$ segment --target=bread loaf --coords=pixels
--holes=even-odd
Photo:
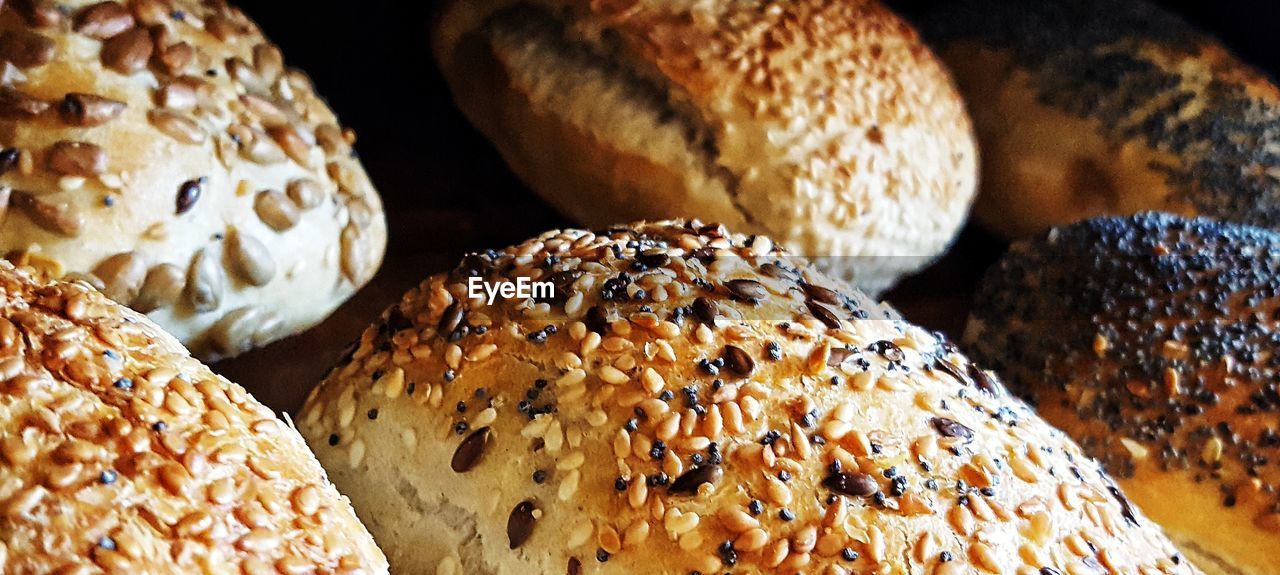
[[[299,416],[299,428],[384,547],[396,572],[492,574],[615,573],[892,573],[961,574],[1199,573],[1090,458],[939,336],[917,328],[760,236],[749,237],[693,222],[662,222],[591,231],[551,231],[515,247],[469,255],[452,271],[431,277],[388,310],[314,392]],[[519,279],[550,282],[556,291],[529,297],[468,298],[466,285]]]
[[[974,216],[981,224],[1008,238],[1026,237],[1089,217],[1155,210],[1274,227],[1280,217],[1280,89],[1218,42],[1166,10],[1144,0],[1051,0],[1031,2],[963,0],[939,3],[919,20],[931,43],[951,69],[969,104],[982,150],[982,184]]]
[[[992,269],[977,296],[965,343],[979,360],[998,369],[1017,392],[1032,400],[1046,419],[1071,435],[1115,476],[1130,498],[1163,527],[1205,572],[1228,575],[1258,575],[1280,572],[1280,498],[1274,493],[1280,478],[1272,463],[1280,454],[1277,383],[1276,319],[1280,290],[1280,235],[1264,229],[1147,213],[1125,218],[1103,218],[1065,227],[1017,246]]]
[[[21,0],[4,3],[0,16],[0,207],[0,254],[58,276],[86,279],[120,302],[147,314],[204,358],[227,357],[314,325],[371,278],[382,257],[386,235],[380,200],[351,150],[353,135],[342,129],[303,73],[286,67],[281,53],[242,12],[223,3],[188,0],[71,1]]]
[[[495,145],[515,172],[564,214],[587,226],[606,226],[619,221],[681,217],[717,221],[746,232],[766,234],[829,270],[876,292],[925,265],[945,249],[966,218],[975,189],[977,156],[969,119],[949,76],[909,26],[875,0],[706,2],[543,0],[444,1],[434,32],[435,55],[462,111]]]
[[[194,574],[293,573],[386,575],[386,560],[297,433],[238,386],[218,376],[190,356],[178,341],[141,315],[124,308],[83,283],[45,283],[0,260],[0,572],[10,575],[117,573]]]

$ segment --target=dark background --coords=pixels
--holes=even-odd
[[[431,58],[427,31],[434,2],[408,0],[318,1],[244,0],[239,4],[283,50],[288,64],[306,71],[346,125],[357,130],[357,150],[386,203],[390,234],[387,260],[375,281],[320,327],[214,368],[244,385],[273,408],[292,411],[343,350],[386,307],[418,281],[455,263],[466,251],[505,246],[547,229],[569,225],[515,179],[489,144],[457,112]],[[1002,251],[1004,245],[976,229],[967,229],[944,260],[885,296],[915,322],[959,336],[971,289],[981,273]],[[1220,39],[1244,59],[1276,77],[1280,69],[1280,0],[1162,1]],[[926,5],[924,0],[902,0],[897,4]]]

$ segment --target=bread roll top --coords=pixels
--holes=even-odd
[[[983,224],[1008,237],[1027,237],[1086,218],[1157,210],[1272,227],[1280,216],[1280,156],[1273,152],[1280,141],[1280,88],[1221,44],[1173,13],[1145,0],[1053,0],[1031,3],[967,0],[943,3],[917,19],[931,44],[951,67],[970,106],[983,151],[983,189],[974,213]]]
[[[83,283],[45,283],[0,261],[0,571],[14,575],[49,573],[105,573],[227,574],[281,572],[386,574],[386,561],[341,495],[336,491],[298,434],[240,387],[208,371],[174,339],[144,317],[117,304]]]
[[[842,282],[832,280],[762,236],[733,235],[720,226],[689,222],[644,223],[598,231],[556,230],[512,247],[467,255],[455,269],[426,280],[385,313],[309,398],[298,424],[336,482],[347,491],[399,571],[445,573],[969,573],[1197,572],[1092,460],[939,336],[910,325]],[[550,283],[555,292],[472,297],[467,286],[519,280]]]
[[[488,0],[444,2],[435,32],[435,52],[460,108],[495,144],[514,170],[557,208],[585,226],[600,226],[637,219],[696,217],[771,236],[801,255],[819,257],[820,264],[868,289],[882,290],[937,256],[953,238],[967,214],[976,186],[977,155],[969,119],[948,73],[907,24],[876,0],[782,2],[530,1]]]
[[[978,294],[965,341],[978,359],[1006,376],[1013,389],[1036,404],[1041,414],[1081,443],[1088,454],[1100,459],[1140,507],[1146,510],[1209,572],[1250,574],[1275,573],[1280,542],[1280,501],[1274,493],[1280,476],[1272,461],[1280,456],[1278,375],[1276,313],[1280,306],[1280,284],[1275,273],[1280,259],[1280,235],[1264,229],[1145,212],[1134,217],[1097,219],[1055,230],[1046,236],[1017,245],[989,273]]]
[[[353,133],[343,130],[303,73],[285,66],[282,54],[241,11],[224,3],[189,0],[69,1],[24,0],[6,3],[0,15],[0,206],[6,207],[0,229],[0,254],[58,276],[86,279],[119,301],[149,315],[205,359],[233,355],[316,324],[373,275],[386,245],[381,202],[352,151]]]

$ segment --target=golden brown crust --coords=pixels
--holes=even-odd
[[[1276,382],[1277,255],[1280,251],[1280,235],[1265,229],[1148,213],[1130,217],[1100,218],[1053,230],[1048,236],[1017,244],[989,273],[977,295],[966,341],[977,358],[1004,374],[1015,391],[1032,401],[1046,420],[1062,428],[1107,467],[1129,494],[1208,573],[1259,575],[1280,571],[1280,472],[1273,463],[1280,454],[1280,398]]]
[[[1209,37],[1165,9],[1147,0],[1047,0],[1030,4],[982,0],[959,0],[937,4],[938,9],[921,17],[923,29],[951,70],[969,103],[982,149],[982,189],[973,213],[983,225],[1008,238],[1032,236],[1052,227],[1104,215],[1130,215],[1147,209],[1204,216],[1273,228],[1280,219],[1280,157],[1272,152],[1280,140],[1280,88]]]
[[[664,221],[600,231],[555,230],[508,249],[469,255],[453,271],[429,278],[386,312],[310,397],[298,424],[337,484],[343,486],[399,571],[445,573],[926,573],[1084,574],[1097,572],[1198,573],[1080,450],[949,345],[782,251],[764,236],[729,235],[721,226]],[[465,297],[467,277],[493,282],[522,277],[557,285],[554,296],[486,302]]]
[[[188,0],[70,1],[54,5],[38,0],[6,3],[0,14],[0,49],[9,60],[0,84],[0,185],[8,192],[0,232],[0,252],[18,262],[39,266],[56,276],[67,274],[92,281],[118,300],[148,314],[204,358],[228,356],[306,328],[319,321],[371,277],[382,256],[386,235],[380,200],[350,148],[353,136],[340,128],[303,73],[286,67],[279,51],[242,12],[223,3]]]
[[[436,56],[462,110],[494,142],[515,171],[562,211],[591,226],[635,219],[697,216],[772,235],[796,251],[847,274],[852,267],[839,258],[861,257],[859,285],[879,291],[941,252],[964,220],[976,185],[977,156],[967,115],[947,73],[907,25],[876,1],[860,0],[829,2],[614,2],[497,0],[447,3],[435,29]]]
[[[386,573],[386,561],[345,500],[330,483],[300,437],[240,387],[216,375],[188,355],[178,342],[145,318],[114,303],[83,283],[42,283],[0,261],[0,571],[14,575],[49,573]]]

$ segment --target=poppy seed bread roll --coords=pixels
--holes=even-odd
[[[281,53],[242,12],[224,3],[189,0],[68,1],[20,0],[3,3],[0,21],[0,256],[44,269],[47,274],[87,280],[115,299],[148,315],[204,359],[228,357],[315,325],[371,278],[381,259],[386,239],[381,202],[351,148],[353,135],[343,130],[303,73],[285,66]]]
[[[1280,401],[1276,314],[1280,307],[1280,235],[1265,229],[1146,212],[1133,217],[1096,219],[1051,231],[1048,236],[1017,245],[990,271],[977,296],[965,343],[979,360],[998,369],[1015,391],[1030,399],[1045,418],[1079,441],[1089,454],[1101,460],[1132,500],[1165,528],[1193,561],[1207,572],[1228,575],[1259,575],[1280,572],[1280,473],[1274,464],[1280,457]]]
[[[114,573],[194,574],[296,573],[386,575],[386,559],[295,431],[238,386],[218,376],[190,356],[179,342],[146,318],[115,303],[83,283],[45,283],[0,260],[0,572],[10,575]]]
[[[429,278],[395,304],[312,394],[299,416],[299,428],[389,555],[396,572],[449,574],[874,573],[966,574],[1199,573],[1079,449],[938,336],[925,332],[758,236],[731,235],[721,226],[661,221],[593,232],[577,230],[552,231],[514,247],[469,255],[452,271]],[[465,299],[471,281],[549,281],[557,291],[529,298]]]
[[[443,3],[434,33],[435,54],[459,106],[529,186],[570,218],[587,226],[606,226],[619,221],[688,217],[721,222],[741,231],[766,234],[831,271],[876,292],[927,264],[947,247],[967,216],[976,186],[977,155],[968,116],[949,76],[909,26],[875,0],[703,2],[548,0],[460,0]]]
[[[1280,91],[1274,83],[1179,17],[1145,0],[1049,0],[1030,2],[963,0],[937,3],[937,9],[919,16],[922,30],[951,69],[968,102],[982,151],[982,186],[974,213],[980,224],[1008,238],[1028,237],[1055,226],[1103,215],[1128,215],[1147,210],[1202,216],[1274,228],[1280,217]]]

